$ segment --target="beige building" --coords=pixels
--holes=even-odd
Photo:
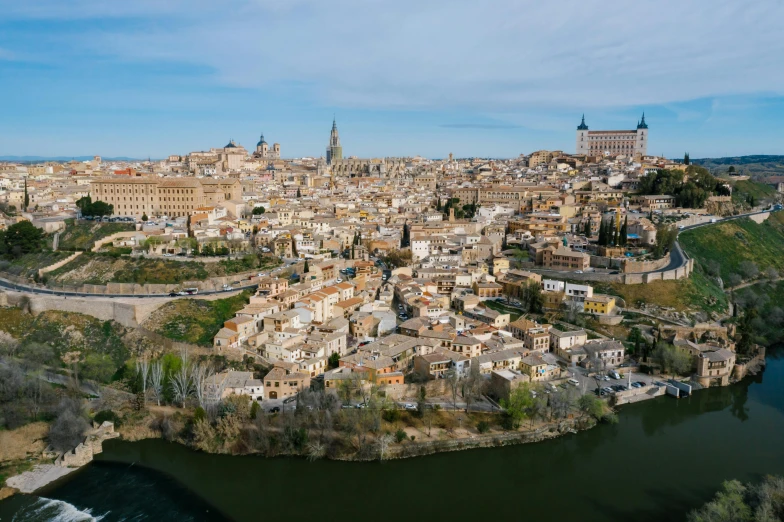
[[[590,131],[585,122],[584,115],[581,124],[577,127],[576,138],[576,154],[591,156],[610,155],[647,156],[648,128],[643,114],[641,121],[639,121],[635,130],[624,130]]]
[[[158,178],[152,177],[135,177],[117,176],[100,178],[92,181],[90,191],[93,201],[99,200],[114,206],[114,214],[122,216],[131,216],[139,218],[143,215],[154,216],[164,215],[172,217],[182,217],[191,215],[201,208],[211,206],[216,206],[229,200],[242,200],[241,186],[239,181],[235,179]]]

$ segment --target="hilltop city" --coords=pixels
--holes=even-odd
[[[58,369],[67,379],[84,378],[116,400],[99,406],[105,421],[70,454],[67,443],[48,449],[68,466],[90,461],[95,440],[115,436],[113,423],[122,417],[125,428],[147,422],[139,410],[159,417],[150,424],[166,436],[193,430],[184,441],[206,451],[233,451],[232,435],[220,435],[239,407],[253,406],[246,423],[261,411],[274,416],[287,410],[329,411],[338,404],[338,428],[358,441],[305,446],[309,425],[270,428],[291,439],[287,452],[368,456],[365,433],[375,439],[381,453],[413,451],[415,438],[430,440],[431,430],[422,426],[428,410],[462,410],[466,416],[441,418],[445,433],[462,440],[522,427],[522,420],[560,423],[545,436],[573,430],[576,411],[597,421],[612,421],[614,406],[669,394],[679,398],[696,388],[729,385],[764,363],[764,351],[730,314],[719,267],[685,252],[679,239],[714,224],[747,216],[760,223],[780,209],[772,186],[754,185],[767,196],[757,200],[733,167],[717,175],[685,158],[673,160],[648,154],[649,126],[644,114],[629,130],[591,130],[584,115],[575,129],[574,151],[540,150],[509,159],[399,157],[363,158],[348,155],[333,120],[324,156],[285,159],[285,145],[268,143],[263,133],[252,151],[232,139],[224,146],[148,161],[76,161],[0,164],[0,278],[7,331],[0,340],[14,356]],[[166,403],[185,408],[193,416],[183,431],[169,430]],[[367,425],[339,409],[384,411]],[[735,286],[760,275],[748,266],[727,280]],[[43,349],[36,329],[48,328]],[[396,447],[382,433],[394,432]]]

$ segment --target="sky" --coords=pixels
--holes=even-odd
[[[643,111],[650,128],[649,153],[678,158],[688,151],[691,158],[784,153],[784,39],[781,32],[784,0],[633,0],[395,0],[0,0],[0,155],[76,156],[91,155],[161,158],[225,145],[231,138],[251,150],[263,132],[268,143],[280,142],[284,157],[323,156],[334,116],[337,121],[345,156],[510,157],[542,149],[574,151],[575,129],[583,112],[590,129],[633,129]]]

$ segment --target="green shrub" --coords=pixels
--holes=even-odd
[[[382,412],[382,417],[385,421],[390,423],[398,421],[400,418],[400,411],[396,409],[384,409]]]
[[[489,422],[482,420],[484,421],[480,421],[477,425],[477,429],[481,435],[489,431],[490,427],[490,426]]]
[[[256,419],[257,417],[258,412],[260,409],[260,405],[257,401],[253,401],[250,411],[250,418],[252,419]]]
[[[119,427],[120,423],[121,423],[120,418],[114,411],[110,410],[102,410],[94,415],[93,421],[99,425],[106,421],[114,422],[115,427]]]
[[[198,421],[206,419],[206,411],[201,407],[197,407],[194,413],[194,423],[198,422]]]
[[[403,429],[398,429],[395,434],[395,438],[398,443],[400,443],[407,438],[407,435]]]

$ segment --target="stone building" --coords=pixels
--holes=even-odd
[[[94,201],[99,200],[114,206],[114,214],[121,216],[131,216],[139,218],[143,215],[153,216],[164,215],[175,217],[189,216],[198,209],[210,206],[218,206],[227,201],[242,201],[241,184],[237,179],[213,179],[137,177],[116,176],[100,178],[93,180],[90,187],[90,193]]]
[[[576,137],[576,154],[592,156],[606,155],[647,156],[648,128],[643,114],[635,130],[620,130],[590,131],[583,116],[581,123],[577,128]]]
[[[253,158],[260,159],[280,159],[281,156],[280,151],[280,143],[274,143],[271,149],[265,140],[262,132],[260,137],[260,141],[257,143],[256,150],[252,156]]]

